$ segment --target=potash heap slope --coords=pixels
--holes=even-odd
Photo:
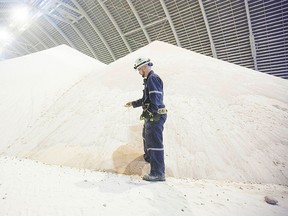
[[[107,170],[129,174],[142,174],[148,170],[149,166],[140,160],[143,153],[141,132],[143,123],[138,119],[142,109],[129,109],[122,107],[126,102],[140,98],[142,93],[142,79],[137,72],[133,70],[133,62],[139,56],[147,56],[154,62],[153,70],[161,76],[164,82],[165,94],[165,103],[169,111],[164,133],[166,170],[168,176],[224,180],[287,184],[288,180],[287,160],[288,146],[288,81],[202,55],[161,42],[154,42],[149,45],[109,65],[100,73],[92,73],[68,91],[58,100],[32,125],[14,141],[12,145],[5,153],[42,161],[46,163],[101,170]],[[78,60],[78,64],[82,66],[83,62]]]
[[[28,129],[32,127],[46,111],[72,87],[90,73],[106,66],[106,65],[75,50],[65,45],[62,45],[57,47],[21,57],[0,62],[0,132],[0,153],[15,142],[16,139]]]

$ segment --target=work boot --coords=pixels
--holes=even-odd
[[[165,176],[153,176],[149,174],[147,174],[143,176],[143,180],[148,181],[165,181]]]

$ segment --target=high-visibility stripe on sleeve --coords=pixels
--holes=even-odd
[[[160,91],[149,91],[149,94],[153,93],[162,94],[162,92]]]
[[[147,151],[153,150],[154,151],[164,151],[164,148],[148,148]]]

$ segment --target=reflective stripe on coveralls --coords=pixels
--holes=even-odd
[[[164,148],[148,148],[147,151],[151,150],[160,151],[164,151]]]
[[[154,93],[162,94],[162,92],[160,91],[149,91],[149,94]]]

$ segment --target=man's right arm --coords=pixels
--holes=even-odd
[[[128,107],[134,106],[132,107],[134,108],[142,106],[142,99],[140,99],[135,101],[129,102],[128,102],[123,106]]]
[[[132,104],[133,108],[134,108],[142,106],[142,98],[135,101],[132,101]]]

